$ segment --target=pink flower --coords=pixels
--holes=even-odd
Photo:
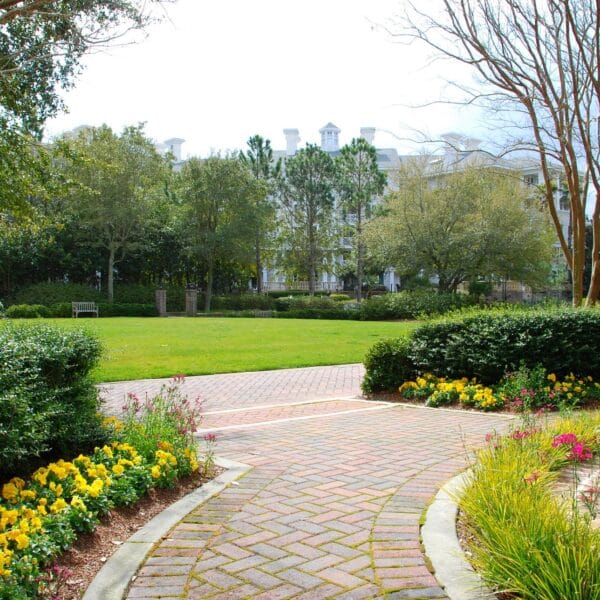
[[[577,443],[577,438],[576,434],[570,433],[566,433],[568,434],[563,434],[559,435],[554,438],[552,443],[552,447],[556,448],[562,445],[573,445]]]
[[[204,436],[204,440],[209,443],[213,443],[216,442],[217,437],[216,436],[214,433],[209,433]]]
[[[589,459],[593,458],[593,453],[580,442],[573,445],[571,454],[569,455],[569,459],[580,461],[582,462]]]

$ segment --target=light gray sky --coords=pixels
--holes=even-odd
[[[450,92],[443,79],[464,77],[459,68],[447,62],[426,69],[427,58],[420,47],[399,45],[379,26],[401,11],[401,0],[180,0],[167,8],[168,19],[148,30],[148,38],[137,44],[120,46],[85,57],[85,69],[74,88],[64,95],[69,112],[48,122],[47,135],[52,136],[78,126],[107,124],[119,131],[125,125],[146,122],[146,133],[158,142],[170,137],[184,137],[183,156],[206,156],[212,151],[244,148],[248,137],[256,133],[270,139],[274,148],[285,149],[283,128],[299,128],[302,144],[319,141],[318,129],[330,121],[341,128],[340,143],[348,143],[364,125],[378,128],[374,145],[408,151],[418,148],[397,138],[415,137],[414,129],[425,130],[432,138],[449,131],[476,134],[478,117],[470,111],[439,105],[416,110],[408,106],[446,97]]]

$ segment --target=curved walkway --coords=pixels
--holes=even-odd
[[[483,443],[485,432],[506,427],[507,417],[447,410],[431,409],[364,400],[359,397],[362,365],[348,365],[188,378],[185,384],[187,391],[205,398],[204,430],[217,431],[219,455],[252,466],[250,472],[187,515],[153,550],[130,588],[127,598],[251,599],[389,598],[406,599],[447,598],[429,569],[419,543],[419,529],[422,512],[443,482],[465,467],[467,449]],[[110,384],[104,390],[108,411],[116,410],[127,391],[144,392],[161,386],[157,381]]]

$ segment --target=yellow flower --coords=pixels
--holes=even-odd
[[[16,545],[17,543],[17,548],[21,550],[29,546],[29,538],[27,535],[23,534],[19,534],[15,539]]]
[[[19,494],[19,490],[15,484],[11,480],[11,482],[4,484],[2,488],[2,497],[10,502],[15,502],[18,498]]]
[[[58,498],[55,502],[50,505],[50,511],[53,513],[57,513],[62,511],[66,509],[67,505],[66,501],[62,498]]]
[[[70,503],[72,507],[76,508],[82,511],[86,511],[87,509],[85,504],[82,499],[78,496],[74,495]]]
[[[553,373],[551,373],[547,375],[547,379],[552,382],[556,382],[557,378],[555,374]]]
[[[124,466],[121,464],[116,464],[112,466],[112,471],[116,476],[122,475],[125,470]]]
[[[98,497],[102,491],[104,486],[104,482],[100,479],[95,479],[89,487],[88,490],[89,495],[94,498]]]
[[[151,475],[154,479],[158,479],[161,475],[161,471],[159,466],[158,465],[154,465],[151,469]]]
[[[37,495],[35,491],[33,490],[23,490],[20,495],[21,495],[21,499],[26,500],[31,500],[35,499]]]

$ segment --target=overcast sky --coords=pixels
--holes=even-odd
[[[148,38],[137,44],[121,46],[85,57],[85,69],[65,98],[69,112],[48,122],[47,135],[52,136],[80,125],[107,124],[119,131],[125,125],[146,122],[146,133],[158,142],[170,137],[184,137],[183,156],[206,156],[212,151],[244,148],[247,138],[257,133],[271,140],[274,148],[285,149],[284,128],[299,128],[302,144],[319,141],[318,130],[330,120],[341,129],[340,143],[348,143],[365,126],[377,127],[375,144],[380,147],[394,147],[404,152],[418,148],[402,140],[415,136],[414,129],[425,130],[432,138],[450,130],[475,135],[480,124],[473,113],[441,105],[411,110],[412,105],[447,97],[450,92],[443,79],[463,77],[456,66],[446,63],[426,68],[427,59],[422,48],[398,44],[379,26],[401,11],[401,0],[181,0],[168,7],[168,19],[148,30]]]

